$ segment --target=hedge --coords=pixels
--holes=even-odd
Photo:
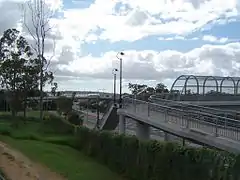
[[[76,135],[71,138],[67,137],[65,139],[59,138],[53,138],[39,137],[34,134],[31,134],[27,137],[17,137],[20,138],[26,138],[60,144],[67,145],[84,152],[87,155],[106,165],[114,171],[132,180],[239,180],[240,158],[239,156],[225,152],[213,150],[205,148],[195,148],[183,147],[175,143],[161,142],[152,140],[148,141],[140,141],[134,136],[120,135],[109,132],[91,130],[87,128],[74,125],[70,126],[59,117],[52,114],[50,114],[48,119],[46,119],[40,128],[40,132],[59,134],[72,134],[73,128],[78,130]],[[0,134],[15,136],[10,131],[5,131]]]
[[[236,180],[236,174],[240,174],[237,171],[239,166],[237,160],[238,156],[229,153],[203,148],[196,149],[196,148],[183,147],[177,144],[171,143],[166,143],[153,140],[147,141],[140,141],[134,136],[117,135],[110,132],[100,132],[81,127],[78,132],[78,139],[77,148],[92,157],[105,164],[114,171],[119,173],[125,176],[129,179],[138,180],[232,180],[232,179]]]

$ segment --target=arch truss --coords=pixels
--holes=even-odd
[[[177,92],[181,94],[204,94],[202,95],[214,93],[225,94],[240,94],[239,88],[240,82],[240,77],[230,77],[210,76],[204,76],[184,75],[180,75],[173,83],[170,92]]]

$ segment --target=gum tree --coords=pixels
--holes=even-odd
[[[5,31],[0,39],[0,53],[1,57],[0,70],[1,84],[7,91],[7,98],[10,105],[12,111],[12,115],[15,116],[16,112],[22,109],[22,103],[23,99],[26,89],[31,89],[35,84],[34,80],[34,76],[38,73],[38,68],[34,68],[33,65],[35,62],[36,66],[34,67],[38,67],[38,63],[32,59],[32,54],[30,46],[25,38],[21,36],[19,31],[15,29],[9,29]],[[30,69],[33,71],[30,73]]]
[[[48,8],[48,4],[46,0],[30,0],[26,2],[27,3],[23,6],[24,18],[24,26],[31,37],[33,39],[34,43],[32,43],[32,47],[40,63],[39,81],[40,97],[40,118],[42,121],[43,117],[43,100],[44,94],[43,89],[45,85],[47,82],[51,84],[53,79],[53,73],[49,70],[49,66],[54,55],[55,45],[55,41],[53,37],[53,51],[52,56],[47,55],[45,51],[46,49],[46,42],[50,39],[52,28],[50,25],[50,21],[53,17],[54,15],[54,11],[50,8]]]

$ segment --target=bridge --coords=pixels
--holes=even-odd
[[[180,137],[184,139],[220,149],[232,152],[240,152],[240,134],[239,130],[240,126],[240,122],[236,120],[225,117],[215,115],[214,113],[210,113],[200,109],[199,111],[188,109],[184,107],[180,108],[175,108],[167,105],[151,103],[134,99],[128,98],[124,98],[123,108],[118,110],[120,127],[120,132],[125,134],[125,118],[129,117],[133,119],[137,122],[137,136],[142,139],[149,139],[149,127],[151,126],[161,130],[166,133],[166,141],[167,139],[167,135],[170,134]]]
[[[97,127],[101,130],[115,130],[118,125],[119,127],[119,133],[126,133],[127,124],[125,119],[129,118],[136,123],[136,136],[141,139],[146,140],[150,139],[150,128],[152,127],[160,130],[164,132],[164,140],[169,141],[171,135],[177,136],[183,140],[183,144],[187,140],[202,145],[204,145],[222,150],[228,151],[234,153],[240,153],[240,121],[226,117],[215,115],[223,112],[221,110],[203,107],[198,109],[185,106],[172,107],[170,103],[175,101],[170,101],[162,100],[162,102],[155,103],[143,101],[127,97],[123,97],[123,104],[122,108],[118,108],[113,105],[111,105],[108,111],[104,114],[100,115],[100,120]],[[94,113],[89,113],[93,117],[92,121],[94,122]],[[86,111],[82,113],[88,114]]]
[[[240,77],[230,77],[208,76],[181,75],[174,81],[170,89],[170,93],[166,94],[165,97],[166,99],[184,102],[204,106],[224,109],[230,110],[229,109],[240,111],[240,93],[239,89],[240,83]]]
[[[181,102],[172,100],[168,100],[159,98],[154,100],[150,98],[148,101],[143,101],[135,98],[125,97],[123,99],[122,109],[111,104],[108,109],[97,122],[96,127],[101,130],[113,130],[119,129],[119,133],[126,134],[127,124],[127,118],[136,123],[135,132],[136,130],[136,136],[140,139],[146,140],[150,139],[150,129],[154,128],[164,132],[164,140],[169,141],[171,135],[181,138],[183,141],[183,145],[186,140],[203,145],[234,153],[240,153],[240,121],[236,119],[239,116],[240,112],[232,110],[225,110],[207,107],[199,105],[190,104],[189,102]],[[238,92],[235,85],[234,93]],[[228,103],[235,103],[232,101],[228,101]]]

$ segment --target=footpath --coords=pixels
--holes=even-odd
[[[3,172],[9,179],[10,180],[66,180],[65,178],[58,174],[52,171],[46,167],[38,163],[33,162],[17,150],[13,149],[6,144],[2,142],[0,142],[0,167]]]

